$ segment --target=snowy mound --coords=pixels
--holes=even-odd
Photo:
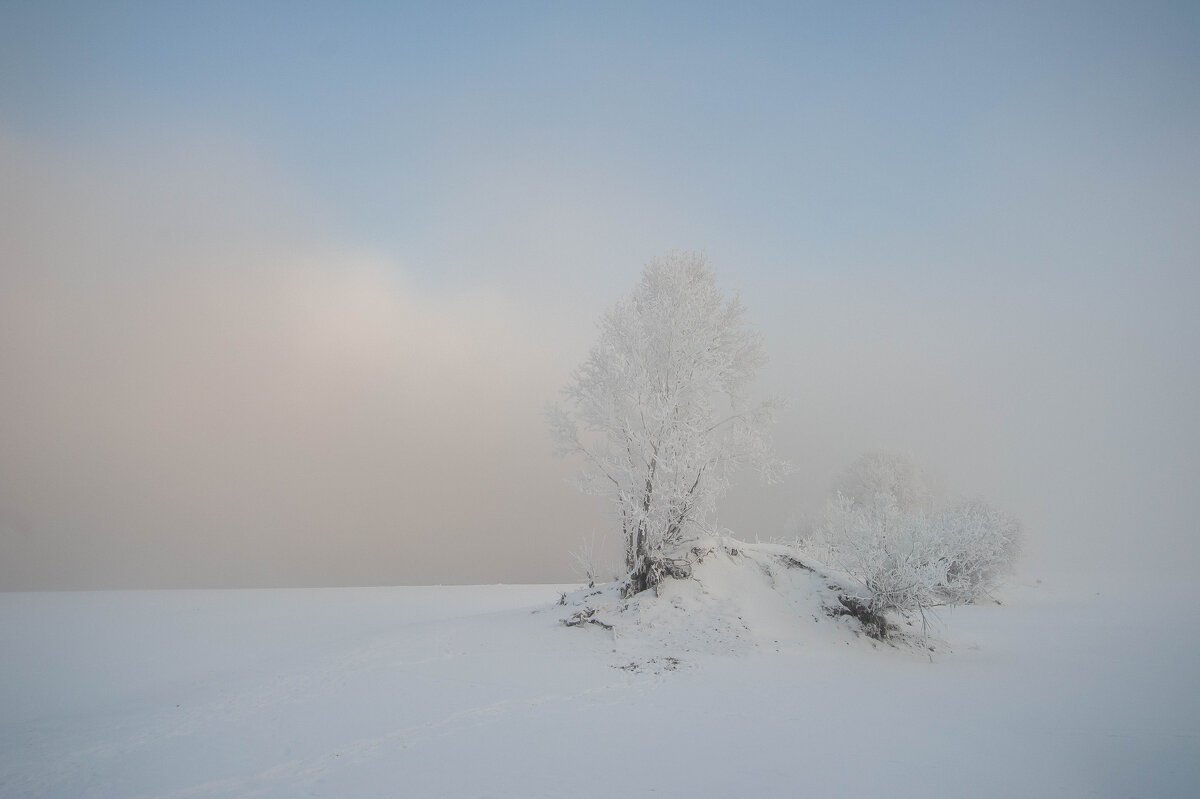
[[[756,650],[848,644],[875,645],[881,631],[867,619],[859,617],[843,586],[822,567],[801,562],[790,547],[777,544],[747,543],[728,538],[698,541],[687,551],[693,574],[688,579],[666,579],[658,589],[623,598],[618,584],[610,584],[565,595],[558,609],[563,623],[574,627],[593,627],[607,630],[627,649],[658,650],[662,655],[696,653],[735,653]],[[889,642],[904,644],[912,640],[893,625],[887,629]]]

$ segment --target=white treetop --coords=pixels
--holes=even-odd
[[[578,482],[582,490],[612,498],[621,523],[632,592],[656,585],[681,544],[706,532],[718,497],[728,488],[730,473],[745,465],[757,468],[768,481],[775,479],[788,467],[774,458],[764,428],[772,420],[773,402],[746,405],[745,390],[765,358],[760,336],[747,326],[739,298],[724,299],[703,253],[673,253],[648,264],[635,291],[601,317],[599,338],[564,390],[569,408],[553,407],[547,412],[558,454],[581,456],[586,464]]]

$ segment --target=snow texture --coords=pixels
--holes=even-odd
[[[1134,596],[1047,585],[1010,588],[1004,604],[962,607],[944,615],[937,652],[879,643],[857,633],[854,619],[824,615],[832,592],[818,575],[784,562],[780,548],[717,541],[688,581],[670,581],[625,603],[612,587],[516,586],[285,590],[0,594],[0,797],[476,797],[746,796],[979,797],[1195,796],[1200,788],[1200,702],[1194,685],[1200,649],[1193,634],[1200,616],[1191,586],[1154,586]],[[589,609],[603,623],[565,627],[563,621]]]

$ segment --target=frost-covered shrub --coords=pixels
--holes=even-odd
[[[969,603],[977,600],[994,588],[999,579],[1013,566],[1018,550],[1021,525],[1015,518],[980,501],[969,501],[955,504],[941,511],[933,520],[934,530],[933,537],[946,542],[951,557],[941,593],[953,604]]]
[[[621,570],[612,557],[610,543],[607,536],[593,531],[590,536],[582,537],[580,545],[570,552],[572,568],[577,577],[581,578],[589,588],[594,588],[597,582],[603,582],[608,579],[617,580],[621,579]]]
[[[909,612],[939,604],[938,586],[944,581],[946,567],[930,531],[927,517],[922,512],[904,513],[892,495],[880,492],[868,504],[862,504],[839,492],[828,503],[824,521],[811,540],[809,546],[820,550],[818,557],[840,567],[859,584],[863,594],[855,598],[873,614],[893,609]]]
[[[921,471],[900,457],[872,454],[861,459],[839,482],[813,535],[801,545],[816,557],[844,570],[859,586],[863,595],[853,597],[874,614],[891,609],[913,614],[938,605],[971,603],[987,594],[1012,565],[1017,549],[1020,525],[1011,517],[979,501],[961,502],[937,509]]]

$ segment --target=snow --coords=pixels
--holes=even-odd
[[[779,567],[769,546],[732,554],[721,550],[697,567],[696,580],[667,583],[660,597],[642,596],[625,606],[612,590],[574,592],[575,586],[502,586],[289,590],[0,594],[0,796],[110,797],[317,796],[345,797],[878,796],[1070,797],[1195,796],[1200,792],[1200,700],[1196,691],[1200,605],[1191,586],[1154,586],[1112,594],[1099,585],[1019,585],[1009,589],[1002,605],[972,606],[943,613],[932,656],[915,644],[892,647],[856,634],[852,620],[822,614],[829,592],[816,574]],[[614,629],[560,622],[588,602]]]

